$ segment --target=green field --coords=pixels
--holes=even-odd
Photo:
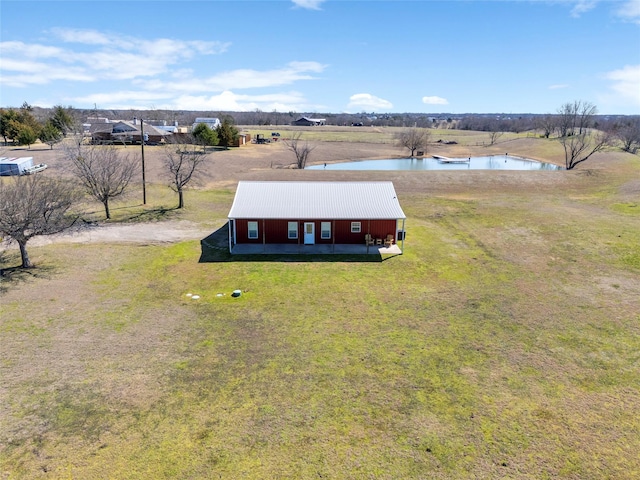
[[[249,132],[254,139],[257,134],[262,134],[267,138],[271,138],[271,132],[277,132],[281,134],[280,140],[289,138],[293,132],[301,132],[301,141],[348,142],[385,143],[394,143],[396,134],[403,129],[396,127],[337,127],[331,126],[319,128],[315,127],[276,126],[268,128],[246,127],[242,130]],[[464,145],[481,145],[489,143],[489,132],[468,131],[448,129],[428,129],[432,143],[439,140],[448,141],[452,140]],[[506,132],[498,138],[501,143],[517,138],[525,138],[533,134],[529,132],[518,134]]]
[[[53,244],[30,249],[38,268],[30,272],[14,272],[0,287],[0,478],[148,479],[183,478],[264,479],[435,479],[500,478],[634,479],[640,477],[640,206],[624,192],[638,188],[640,160],[630,155],[614,165],[623,170],[585,175],[567,172],[569,187],[522,186],[518,189],[475,188],[471,193],[396,188],[408,219],[405,254],[380,261],[344,258],[234,258],[223,250],[202,248],[198,240],[168,244]],[[216,228],[222,227],[233,198],[233,190],[222,189],[189,191],[186,211],[164,211],[158,206],[113,209],[116,221],[185,219]],[[7,250],[3,266],[19,264],[16,251]],[[168,195],[161,200],[164,207],[176,200]],[[237,288],[244,292],[238,299],[229,295]]]

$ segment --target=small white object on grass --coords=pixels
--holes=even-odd
[[[194,300],[196,300],[200,299],[200,296],[199,295],[193,295],[190,297]]]

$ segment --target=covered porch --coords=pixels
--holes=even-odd
[[[400,246],[394,243],[388,247],[377,245],[351,244],[301,244],[238,244],[232,245],[231,254],[263,254],[320,255],[324,254],[357,255],[398,255],[402,254]]]

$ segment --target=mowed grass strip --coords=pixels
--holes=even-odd
[[[3,397],[0,467],[11,478],[326,478],[632,478],[640,474],[640,397],[639,269],[634,260],[640,231],[637,217],[613,210],[607,196],[568,200],[560,194],[523,195],[497,195],[460,199],[413,194],[402,197],[409,219],[405,254],[382,262],[236,260],[222,255],[217,262],[199,263],[202,248],[198,240],[168,245],[56,245],[34,248],[34,257],[51,258],[48,275],[11,287],[2,302],[3,359],[1,365],[7,393]],[[212,205],[230,200],[229,192],[192,192],[193,198]],[[184,216],[204,220],[204,212],[188,209]],[[38,298],[25,295],[29,291],[47,292]],[[237,288],[244,292],[238,299],[229,295]],[[220,205],[212,213],[224,218]],[[71,284],[74,291],[55,292]]]

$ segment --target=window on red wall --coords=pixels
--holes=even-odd
[[[247,221],[248,231],[248,238],[251,239],[257,239],[258,237],[258,222],[256,221],[249,221],[248,223]]]
[[[321,238],[324,239],[330,239],[331,237],[331,222],[321,222]]]
[[[297,222],[288,222],[288,238],[291,239],[297,239],[298,237],[298,226]]]
[[[361,222],[351,222],[351,233],[361,233]]]

